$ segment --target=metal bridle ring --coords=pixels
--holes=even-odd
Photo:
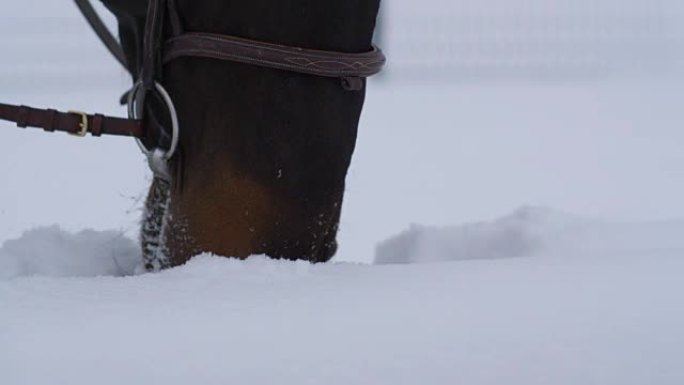
[[[155,81],[155,89],[163,99],[168,109],[171,120],[172,130],[172,135],[171,144],[167,152],[157,148],[158,151],[162,151],[162,158],[166,161],[171,159],[177,149],[179,137],[179,124],[176,109],[170,96],[163,86]],[[140,119],[140,110],[144,104],[144,92],[140,100],[135,100],[142,87],[142,81],[137,81],[129,92],[127,101],[129,118],[134,119]],[[142,152],[149,158],[155,151],[147,148],[143,143],[139,137],[135,139]]]

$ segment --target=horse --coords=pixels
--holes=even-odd
[[[355,86],[341,86],[339,79],[311,75],[204,57],[180,57],[160,67],[160,82],[173,100],[180,129],[176,153],[168,162],[168,178],[154,178],[148,193],[141,232],[144,266],[149,271],[183,264],[196,254],[207,253],[244,259],[252,255],[265,255],[274,259],[305,260],[313,263],[329,261],[335,254],[346,176],[355,147],[360,116],[365,98],[365,77]],[[175,30],[221,34],[305,49],[353,53],[367,52],[371,47],[380,0],[323,1],[319,0],[169,0],[170,11],[161,31],[162,36],[172,36]],[[102,0],[118,21],[120,39],[130,74],[139,74],[144,64],[144,35],[148,11],[146,2],[135,0]],[[145,104],[145,119],[151,127],[168,127],[170,123],[164,103],[158,97]],[[149,130],[142,142],[147,146],[168,146],[169,135],[160,129]]]

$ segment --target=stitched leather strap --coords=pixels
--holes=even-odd
[[[60,131],[75,134],[82,132],[83,117],[85,117],[87,124],[85,128],[85,132],[89,132],[94,136],[99,136],[104,134],[111,135],[141,137],[145,134],[141,120],[135,120],[104,116],[100,114],[90,115],[71,112],[61,112],[51,109],[40,109],[24,106],[19,106],[4,104],[0,104],[0,119],[15,122],[20,127],[31,127],[42,128],[47,132]]]
[[[380,49],[374,46],[370,51],[363,53],[346,53],[299,48],[268,43],[230,36],[206,33],[186,33],[166,41],[163,52],[163,59],[165,63],[182,56],[204,57],[225,60],[307,74],[328,77],[367,77],[378,73],[382,68],[386,60],[384,55]]]

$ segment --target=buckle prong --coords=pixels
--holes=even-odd
[[[68,113],[78,115],[81,117],[81,121],[79,124],[79,131],[71,133],[72,132],[68,133],[73,136],[81,137],[85,137],[88,131],[88,117],[86,113],[85,112],[69,110]]]

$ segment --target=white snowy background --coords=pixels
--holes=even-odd
[[[386,2],[381,39],[392,63],[385,75],[371,81],[347,191],[335,264],[318,265],[272,261],[259,257],[242,262],[204,255],[181,267],[157,274],[132,276],[139,256],[135,239],[149,173],[133,141],[121,138],[83,139],[16,128],[0,121],[0,384],[226,384],[353,384],[684,384],[684,282],[684,133],[681,128],[684,96],[684,6],[675,0],[515,0],[434,0],[418,2],[394,0]],[[0,101],[124,115],[115,102],[130,82],[125,72],[111,59],[69,1],[27,0],[0,3]]]

